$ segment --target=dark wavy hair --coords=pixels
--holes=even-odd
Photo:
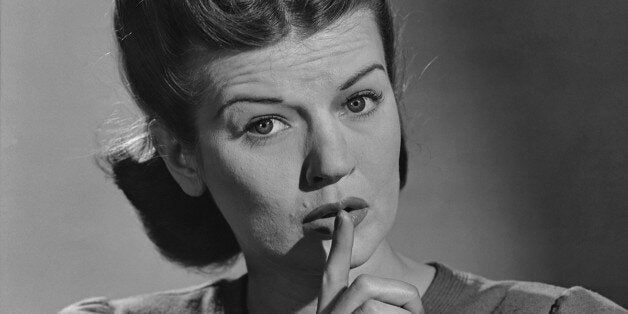
[[[118,46],[123,80],[145,117],[137,129],[141,131],[132,137],[120,137],[111,145],[104,148],[101,162],[136,209],[149,237],[165,258],[183,266],[190,267],[222,266],[234,261],[241,251],[232,230],[220,212],[209,191],[198,197],[190,197],[182,191],[153,147],[147,125],[158,120],[180,143],[194,147],[198,141],[194,120],[200,90],[206,82],[206,73],[201,73],[199,62],[212,62],[205,56],[220,53],[237,53],[271,45],[293,32],[305,38],[325,28],[341,17],[358,9],[369,9],[375,17],[383,43],[388,74],[398,100],[401,92],[397,70],[394,25],[389,3],[384,0],[201,0],[115,0],[114,23]],[[401,151],[399,159],[400,188],[405,185],[407,169],[407,150],[402,126]]]

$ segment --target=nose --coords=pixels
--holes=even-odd
[[[347,144],[346,131],[343,132],[341,124],[336,121],[329,121],[313,126],[310,133],[309,145],[309,151],[304,163],[305,171],[305,182],[308,189],[319,189],[323,187],[337,182],[344,177],[352,173],[355,169],[356,161]]]

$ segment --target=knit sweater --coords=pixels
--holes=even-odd
[[[434,313],[628,313],[625,309],[596,293],[581,287],[564,288],[540,283],[516,281],[494,281],[469,273],[453,270],[440,263],[429,263],[436,268],[435,277],[422,298],[422,303],[427,314]],[[155,293],[114,300],[103,298],[93,298],[84,300],[69,306],[61,311],[60,314],[121,313],[182,313],[189,314],[212,313],[246,313],[246,284],[249,277],[245,275],[235,280],[223,280],[181,290]]]

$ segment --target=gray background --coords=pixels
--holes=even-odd
[[[539,281],[565,286],[583,285],[628,306],[628,1],[394,1],[401,15],[406,17],[404,37],[410,82],[405,99],[407,128],[411,153],[409,184],[402,193],[398,221],[391,237],[395,246],[418,260],[437,261],[491,278]],[[117,297],[202,283],[206,277],[184,271],[162,260],[146,238],[131,207],[93,162],[98,130],[110,116],[132,117],[134,110],[117,77],[110,22],[112,1],[58,0],[3,0],[1,5],[0,208],[0,313],[48,313],[81,298],[100,295]]]

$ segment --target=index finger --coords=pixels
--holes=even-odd
[[[321,289],[318,300],[318,313],[324,311],[329,307],[348,285],[349,273],[354,235],[354,228],[353,223],[346,211],[341,210],[337,213],[331,247],[326,266],[323,276]]]

